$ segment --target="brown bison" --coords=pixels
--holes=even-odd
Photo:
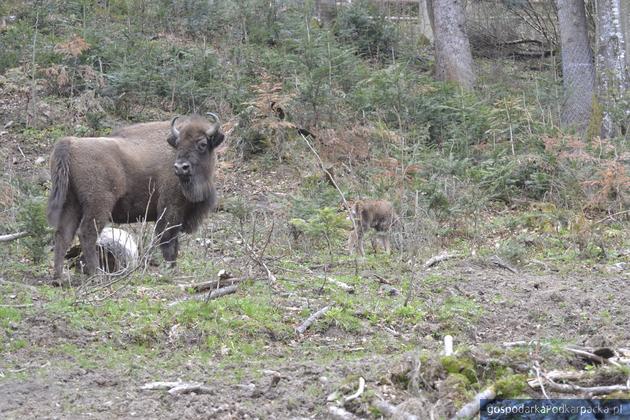
[[[384,200],[360,200],[353,203],[350,209],[354,222],[355,228],[350,236],[348,244],[351,252],[358,249],[360,255],[364,256],[363,237],[367,230],[371,228],[376,229],[377,235],[372,241],[372,245],[375,253],[377,250],[377,243],[380,242],[387,253],[391,251],[390,240],[390,232],[393,225],[399,222],[391,202]]]
[[[174,264],[178,253],[178,235],[180,231],[193,232],[216,203],[214,176],[216,161],[215,150],[224,139],[219,119],[215,114],[209,114],[216,120],[212,123],[199,116],[193,116],[177,124],[178,116],[169,122],[154,122],[134,125],[114,131],[111,137],[87,138],[65,137],[55,145],[50,160],[52,186],[49,197],[47,215],[49,224],[56,228],[54,251],[54,273],[56,278],[62,275],[64,255],[78,229],[85,260],[84,271],[88,274],[95,273],[98,261],[96,243],[99,233],[109,221],[116,223],[130,223],[142,220],[157,221],[157,232],[160,236],[160,247],[165,260]]]

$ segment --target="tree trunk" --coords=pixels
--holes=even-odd
[[[433,12],[434,44],[436,67],[436,78],[439,80],[456,82],[466,89],[473,89],[475,81],[472,58],[469,41],[465,28],[465,13],[463,0],[432,0],[432,6],[428,13]]]
[[[430,42],[434,41],[433,29],[432,25],[433,23],[431,5],[431,0],[418,0],[418,25],[420,33],[423,36]]]
[[[563,128],[573,127],[583,135],[588,126],[591,118],[595,80],[595,76],[592,52],[589,43],[585,10],[584,0],[557,0],[559,25],[561,42],[561,52],[564,96],[564,100],[561,113],[561,124]]]
[[[626,128],[629,110],[627,103],[628,99],[627,90],[629,86],[627,66],[627,46],[628,40],[623,30],[621,0],[597,0],[597,79],[599,100],[603,108],[602,117],[601,136],[605,138],[617,136]],[[630,13],[630,8],[626,7],[626,13]]]

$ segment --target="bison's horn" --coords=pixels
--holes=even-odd
[[[215,124],[213,124],[211,128],[206,132],[207,137],[210,137],[214,135],[218,130],[221,124],[220,119],[217,115],[211,112],[207,112],[206,115],[210,116],[215,120]]]
[[[171,122],[171,133],[175,138],[179,138],[180,133],[178,129],[175,127],[175,123],[176,121],[179,117],[177,116],[173,118]]]

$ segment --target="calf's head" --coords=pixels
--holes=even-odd
[[[208,113],[214,120],[213,124],[200,117],[193,117],[179,129],[175,126],[178,116],[171,121],[171,132],[167,139],[168,143],[177,150],[176,157],[173,167],[174,173],[178,177],[181,189],[186,199],[192,202],[200,202],[208,199],[211,193],[211,184],[214,167],[214,149],[220,145],[224,139],[224,135],[220,130],[220,120],[214,113]]]

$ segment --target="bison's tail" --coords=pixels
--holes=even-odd
[[[67,140],[61,140],[54,148],[50,160],[50,164],[52,185],[48,201],[47,216],[48,223],[54,227],[58,226],[61,217],[61,213],[66,199],[69,181],[69,169],[70,145]]]

